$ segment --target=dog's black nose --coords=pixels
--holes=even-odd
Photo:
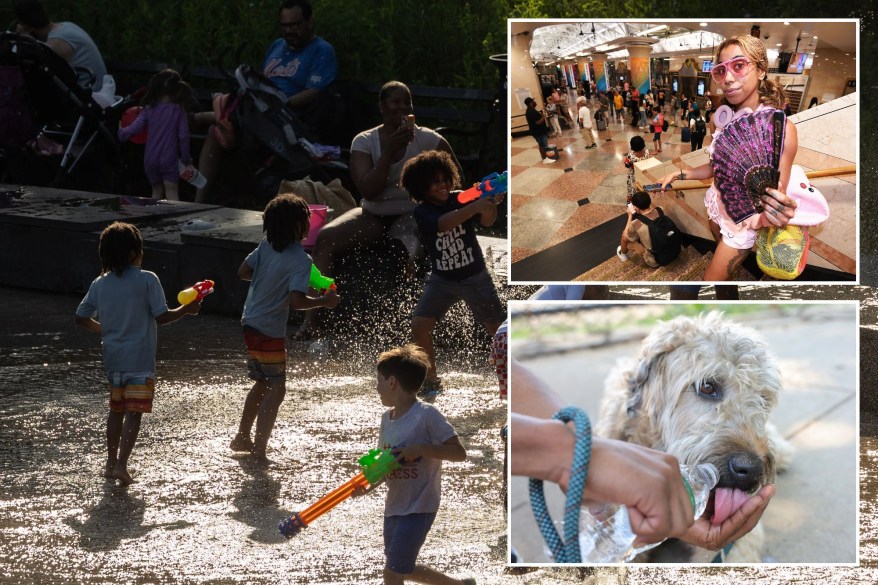
[[[731,455],[728,460],[728,467],[733,485],[728,487],[734,487],[746,491],[752,490],[759,482],[764,470],[763,465],[760,459],[755,453],[749,452],[740,452]]]

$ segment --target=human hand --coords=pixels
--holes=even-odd
[[[767,188],[761,198],[763,205],[763,213],[766,223],[778,227],[782,227],[788,224],[790,220],[794,217],[797,204],[792,198],[778,190],[771,188]]]
[[[364,496],[367,492],[368,491],[365,487],[361,486],[358,486],[354,488],[354,489],[351,493],[351,497],[355,498]]]
[[[620,503],[627,507],[632,530],[637,536],[634,547],[657,542],[670,537],[681,537],[694,522],[694,513],[682,477],[677,459],[671,455],[626,442],[592,437],[592,452],[584,498],[591,501]],[[566,480],[561,487],[566,490]]]
[[[474,209],[475,213],[489,212],[496,208],[495,196],[488,196],[486,197],[481,197],[469,205],[475,205]]]
[[[391,152],[403,150],[414,140],[415,131],[414,126],[410,127],[407,124],[403,123],[389,135],[387,141],[387,150]]]
[[[393,448],[392,453],[398,462],[415,461],[419,460],[424,454],[424,445],[406,445],[405,447],[399,448]]]
[[[697,520],[681,538],[684,541],[695,546],[714,551],[719,550],[729,543],[737,540],[752,530],[759,521],[769,502],[776,490],[774,485],[767,485],[762,488],[755,495],[751,497],[733,514],[720,525],[713,525],[709,519],[703,516]]]
[[[329,308],[335,308],[338,304],[340,302],[341,298],[337,293],[335,289],[331,289],[321,297],[324,302],[324,307]]]
[[[184,306],[184,313],[191,315],[197,315],[200,310],[202,302],[201,300],[196,300]]]
[[[661,186],[661,192],[666,191],[668,187],[674,180],[679,178],[680,172],[676,171],[667,174],[660,180]]]

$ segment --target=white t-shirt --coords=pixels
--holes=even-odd
[[[412,211],[416,205],[407,191],[399,186],[402,169],[407,161],[422,152],[436,149],[439,144],[441,136],[433,130],[416,126],[414,139],[407,147],[405,153],[401,159],[391,165],[385,187],[381,194],[371,201],[363,199],[361,205],[363,209],[377,215],[401,215]],[[379,133],[379,126],[359,133],[353,140],[351,150],[370,154],[374,164],[380,157],[382,152]]]
[[[385,516],[406,515],[416,513],[434,513],[438,511],[441,493],[441,472],[442,460],[423,457],[416,461],[402,463],[402,467],[387,475],[386,482],[388,488],[385,504]],[[435,407],[417,400],[406,413],[397,419],[390,419],[391,408],[382,415],[379,433],[379,448],[383,449],[422,444],[441,445],[456,435],[454,428]]]
[[[585,128],[592,128],[591,114],[587,106],[584,105],[580,107],[578,115],[581,125]]]

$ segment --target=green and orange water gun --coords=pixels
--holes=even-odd
[[[280,522],[278,528],[282,535],[287,538],[297,535],[300,531],[308,526],[316,519],[347,499],[359,488],[367,489],[380,483],[388,473],[402,467],[389,448],[384,450],[373,449],[357,460],[361,468],[361,472],[337,488],[322,497],[302,512],[295,512],[288,518]]]
[[[310,287],[322,293],[325,293],[330,290],[336,290],[336,286],[333,278],[323,276],[320,272],[316,265],[312,264],[309,282]]]

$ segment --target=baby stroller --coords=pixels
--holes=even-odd
[[[105,108],[95,99],[90,89],[80,86],[76,70],[46,44],[30,37],[13,33],[3,33],[0,37],[0,61],[7,72],[12,68],[19,68],[26,101],[36,134],[28,152],[23,148],[17,149],[16,155],[40,157],[47,168],[37,174],[38,180],[52,177],[49,183],[54,186],[74,186],[85,189],[103,186],[110,190],[111,174],[106,170],[115,168],[119,162],[116,130],[120,116],[126,106],[122,98]],[[91,167],[89,172],[80,168],[86,166],[86,160]],[[55,149],[57,143],[61,143],[60,154]]]
[[[245,64],[238,67],[233,75],[229,75],[234,87],[233,93],[215,95],[213,106],[217,117],[216,138],[223,147],[234,150],[245,165],[247,173],[251,178],[246,187],[251,191],[255,188],[251,177],[257,177],[257,193],[249,193],[259,200],[273,197],[282,179],[295,180],[310,176],[313,180],[328,183],[339,174],[347,171],[347,165],[340,160],[341,152],[339,146],[325,146],[318,143],[316,137],[287,105],[287,97],[266,77]]]

